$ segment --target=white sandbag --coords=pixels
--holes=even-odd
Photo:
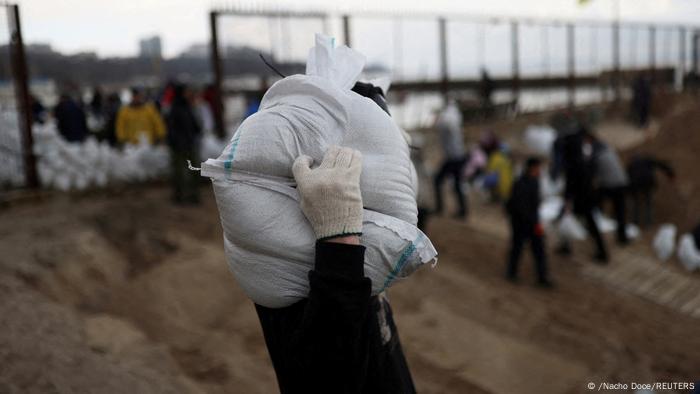
[[[552,128],[546,125],[539,125],[537,126],[528,126],[524,133],[524,143],[532,153],[541,156],[549,156],[551,152],[552,146],[556,138],[556,131]]]
[[[675,225],[671,224],[663,224],[659,229],[653,241],[653,247],[658,258],[662,261],[666,261],[673,255],[677,230]]]
[[[678,257],[684,267],[689,271],[694,271],[700,268],[700,248],[696,245],[692,235],[685,233],[680,239],[678,247]]]
[[[539,207],[539,216],[540,220],[544,223],[549,223],[555,221],[561,212],[562,208],[564,204],[564,199],[559,196],[553,195],[544,198]]]
[[[259,111],[243,122],[221,155],[202,164],[201,175],[212,178],[225,236],[227,258],[232,271],[250,298],[257,303],[270,307],[285,307],[308,294],[308,271],[313,267],[314,235],[299,206],[291,169],[294,159],[303,154],[311,156],[316,164],[320,163],[326,150],[334,144],[358,149],[363,154],[363,168],[360,185],[365,213],[362,241],[366,248],[365,273],[371,280],[375,294],[391,284],[394,277],[403,277],[421,265],[434,259],[436,253],[431,243],[415,226],[417,219],[416,195],[417,179],[402,131],[391,118],[372,101],[351,91],[364,65],[364,56],[344,46],[335,48],[330,38],[317,34],[315,47],[310,51],[307,63],[307,75],[294,75],[278,81],[264,95]]]
[[[585,239],[587,234],[585,229],[577,219],[570,213],[566,213],[560,220],[557,227],[557,230],[560,236],[565,239],[576,240],[581,240]]]

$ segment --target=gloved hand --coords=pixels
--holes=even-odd
[[[297,183],[297,188],[301,198],[301,208],[314,230],[318,240],[344,235],[361,234],[362,229],[363,207],[359,184],[362,167],[362,158],[361,153],[352,149],[332,145],[325,154],[320,166],[314,169],[309,168],[313,161],[311,157],[303,155],[295,160],[292,170]]]

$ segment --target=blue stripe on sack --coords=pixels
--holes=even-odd
[[[409,258],[416,250],[416,245],[423,235],[421,234],[409,245],[405,248],[391,271],[387,277],[380,292],[384,291],[396,278],[396,277],[401,271],[407,263]]]
[[[230,151],[228,159],[224,163],[224,168],[228,170],[230,170],[231,169],[233,160],[234,160],[236,149],[240,140],[240,132],[233,141],[231,147],[231,151]]]

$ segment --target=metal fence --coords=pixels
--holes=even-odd
[[[0,3],[0,75],[8,77],[0,79],[0,189],[23,187],[33,188],[38,187],[35,159],[32,148],[33,144],[31,127],[32,123],[30,109],[31,104],[28,87],[28,78],[27,65],[21,31],[19,6],[11,4]]]
[[[513,100],[520,100],[539,90],[557,93],[564,105],[572,106],[622,98],[634,77],[642,70],[652,76],[658,84],[681,88],[690,71],[698,71],[698,26],[649,24],[628,22],[475,17],[468,15],[441,15],[365,12],[341,14],[233,7],[213,10],[211,16],[213,72],[221,92],[228,93],[263,88],[270,82],[256,82],[251,71],[246,82],[232,64],[243,61],[233,48],[247,47],[266,54],[273,63],[291,68],[302,66],[315,31],[323,32],[341,38],[344,42],[367,56],[367,73],[391,73],[393,90],[412,92],[437,92],[443,95],[452,90],[476,90],[483,69],[493,78],[496,88]]]

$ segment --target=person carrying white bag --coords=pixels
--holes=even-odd
[[[364,65],[364,56],[344,46],[336,47],[333,38],[318,35],[308,58],[306,74],[285,77],[267,90],[257,113],[244,120],[220,156],[202,163],[201,174],[212,180],[224,234],[224,247],[230,270],[255,305],[281,393],[415,393],[415,389],[401,346],[386,293],[387,289],[436,257],[437,253],[429,240],[417,227],[417,181],[404,131],[391,119],[384,97],[385,88],[357,81]]]
[[[294,162],[293,172],[301,198],[301,208],[311,224],[317,238],[314,269],[309,273],[309,298],[284,308],[269,308],[256,304],[269,353],[276,372],[281,393],[415,393],[410,372],[406,363],[388,302],[383,296],[372,296],[370,279],[364,276],[363,268],[365,247],[360,244],[363,210],[359,185],[362,157],[360,152],[335,146],[327,151],[320,166],[311,169],[312,159],[303,155]]]

